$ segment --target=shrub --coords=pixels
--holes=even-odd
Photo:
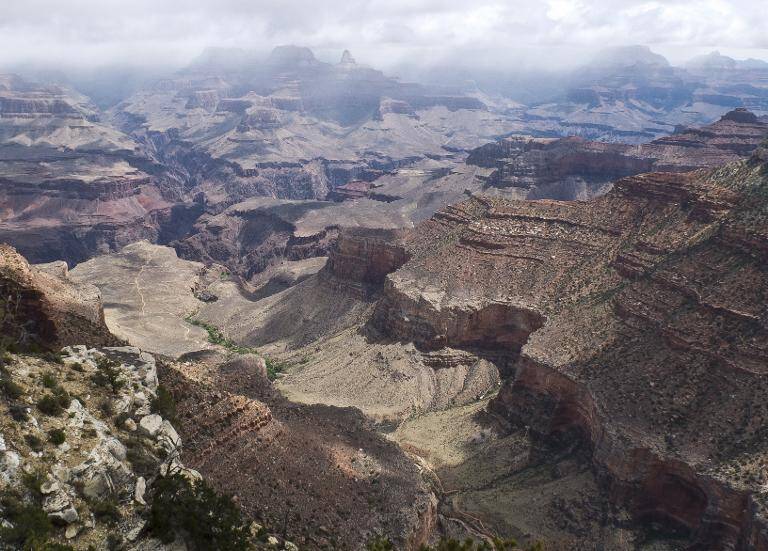
[[[27,408],[25,406],[17,404],[13,404],[9,408],[12,419],[17,422],[25,422],[29,420],[29,416],[27,412]]]
[[[22,476],[22,482],[27,489],[32,493],[35,498],[40,498],[42,495],[40,489],[45,480],[44,474],[40,471],[35,470],[29,473],[24,473]]]
[[[149,517],[148,528],[151,534],[167,544],[174,540],[177,533],[181,534],[194,549],[216,549],[224,551],[238,551],[249,547],[248,529],[239,509],[229,497],[218,494],[203,481],[192,482],[182,475],[177,473],[170,476],[158,479],[155,483],[153,499]]]
[[[366,551],[393,551],[394,547],[391,542],[387,539],[381,536],[376,536],[369,541],[366,546]]]
[[[106,357],[97,361],[98,371],[92,377],[93,383],[99,386],[111,389],[114,394],[117,394],[119,390],[125,386],[126,382],[119,367],[119,363]]]
[[[35,435],[31,434],[26,434],[24,437],[25,441],[30,448],[35,452],[40,452],[43,447],[43,443],[41,439]]]
[[[127,440],[126,444],[127,448],[127,458],[135,472],[141,476],[147,476],[153,473],[157,469],[158,459],[151,454],[143,445],[138,437],[134,437]]]
[[[38,409],[43,413],[50,416],[60,416],[65,408],[69,407],[71,400],[71,398],[67,392],[60,386],[54,389],[52,393],[49,393],[40,398],[37,403]]]
[[[15,496],[7,494],[0,501],[3,508],[3,517],[11,523],[11,527],[0,527],[0,542],[11,544],[10,548],[25,549],[38,549],[40,545],[44,545],[53,528],[47,515],[38,504],[25,504]]]
[[[7,398],[12,399],[16,399],[20,398],[23,394],[23,390],[21,386],[16,383],[8,376],[3,376],[0,380],[0,387]]]
[[[57,446],[63,444],[66,440],[66,436],[65,432],[61,429],[53,429],[48,432],[48,438],[50,442]]]
[[[85,370],[81,363],[77,362],[74,362],[69,365],[70,368],[75,371],[80,372],[84,372]]]
[[[123,539],[121,535],[114,533],[110,533],[107,537],[106,544],[108,551],[116,551],[120,549],[123,543]]]
[[[126,427],[126,422],[131,419],[131,415],[127,412],[121,412],[115,419],[115,425],[119,428],[124,430]]]
[[[117,503],[114,499],[105,499],[103,500],[92,500],[88,502],[89,508],[96,518],[109,523],[117,522],[121,516],[118,508]]]
[[[172,422],[176,419],[176,405],[173,397],[166,387],[159,385],[157,389],[157,395],[151,402],[151,411]]]
[[[115,412],[113,403],[108,399],[103,399],[99,405],[99,409],[105,417],[110,417],[114,416]]]
[[[46,351],[40,354],[42,358],[50,362],[59,364],[63,364],[63,358],[61,352]]]
[[[275,360],[265,357],[265,361],[267,369],[267,375],[270,380],[275,380],[279,373],[283,372],[290,366],[284,362],[279,362]]]
[[[58,386],[58,382],[55,376],[52,372],[47,372],[43,374],[41,379],[43,386],[49,389],[53,389]]]

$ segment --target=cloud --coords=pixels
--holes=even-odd
[[[306,45],[329,57],[345,47],[352,49],[358,59],[385,69],[399,64],[459,59],[502,67],[524,63],[555,63],[558,59],[530,55],[546,47],[552,51],[578,53],[608,45],[647,44],[668,55],[687,56],[716,48],[726,53],[737,51],[768,59],[768,16],[762,2],[751,0],[547,0],[327,0],[2,0],[0,27],[0,64],[29,63],[97,65],[117,62],[154,65],[182,65],[208,46],[236,46],[265,51],[277,44],[293,43]]]

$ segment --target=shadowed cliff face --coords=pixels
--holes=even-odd
[[[99,291],[93,286],[73,283],[67,276],[66,265],[52,264],[36,268],[29,265],[26,260],[8,245],[0,245],[0,328],[2,345],[12,345],[22,350],[40,348],[56,349],[82,342],[92,342],[96,345],[111,345],[119,343],[106,327]]]

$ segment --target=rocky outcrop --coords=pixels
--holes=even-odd
[[[398,243],[398,237],[404,234],[399,230],[370,230],[363,228],[347,229],[341,233],[331,249],[328,261],[321,273],[321,277],[357,291],[363,297],[380,288],[388,274],[396,270],[408,260],[409,256],[404,247]]]
[[[21,348],[40,346],[47,348],[56,348],[82,342],[91,342],[95,345],[116,343],[115,339],[108,330],[105,324],[100,295],[98,289],[92,286],[75,284],[66,277],[66,266],[61,270],[46,270],[33,267],[12,248],[6,245],[0,245],[0,316],[3,341],[12,343]]]
[[[512,137],[482,146],[469,153],[466,163],[495,170],[487,177],[485,185],[489,188],[516,188],[528,198],[583,199],[606,192],[614,181],[622,177],[653,171],[685,172],[699,168],[712,167],[749,156],[768,134],[768,124],[759,120],[754,114],[744,109],[737,109],[726,114],[716,123],[700,128],[680,128],[672,135],[638,146],[616,143],[591,142],[579,137],[572,137],[556,139]]]
[[[0,399],[0,409],[3,413],[0,429],[0,478],[3,482],[1,516],[3,527],[3,542],[12,546],[39,545],[57,543],[80,547],[100,547],[107,539],[128,549],[166,549],[161,541],[147,533],[146,507],[152,502],[152,487],[157,479],[171,473],[180,473],[195,479],[201,478],[198,473],[184,467],[180,460],[182,442],[170,422],[151,410],[150,403],[157,397],[158,383],[155,358],[131,347],[93,349],[82,346],[65,347],[58,363],[18,355],[3,358],[3,381],[13,381],[16,399]],[[53,524],[46,530],[40,526],[29,532],[25,531],[31,518],[19,518],[18,507],[25,503],[27,516],[37,511]],[[44,406],[45,395],[58,397],[59,410]],[[107,389],[106,377],[115,382]]]

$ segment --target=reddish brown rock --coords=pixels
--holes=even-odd
[[[110,333],[105,324],[100,294],[96,288],[90,285],[78,285],[66,279],[66,266],[53,266],[46,271],[30,266],[25,259],[9,246],[0,244],[0,331],[6,344],[13,344],[23,349],[38,347],[59,349],[64,346],[86,343],[95,346],[108,346],[117,344],[118,340]]]
[[[483,351],[507,350],[513,374],[492,403],[491,410],[550,446],[585,445],[606,496],[629,509],[638,524],[658,523],[684,535],[694,549],[768,549],[764,463],[768,457],[768,411],[763,405],[768,386],[768,315],[764,306],[768,285],[768,202],[768,170],[758,153],[750,160],[686,174],[656,173],[622,179],[605,196],[588,203],[544,201],[515,202],[479,197],[443,210],[401,241],[412,258],[388,277],[373,323],[385,334],[431,348],[449,346]]]
[[[222,363],[212,356],[199,355],[185,358],[181,362],[160,367],[159,376],[176,397],[180,422],[180,432],[185,443],[184,463],[198,470],[218,489],[233,495],[248,514],[306,549],[340,548],[359,549],[376,533],[388,533],[398,548],[415,549],[427,541],[436,520],[435,501],[415,466],[395,444],[385,440],[355,409],[292,404],[264,383],[261,374],[242,369],[232,370],[232,362]]]
[[[653,171],[685,172],[699,168],[713,167],[749,156],[768,134],[768,124],[745,109],[737,109],[724,115],[719,121],[701,128],[680,128],[675,134],[640,145],[588,141],[580,137],[552,138],[540,138],[512,137],[479,147],[471,152],[467,159],[468,164],[495,169],[487,179],[486,186],[498,188],[517,188],[526,192],[529,199],[548,198],[565,199],[590,197],[607,191],[613,181],[622,177]]]

